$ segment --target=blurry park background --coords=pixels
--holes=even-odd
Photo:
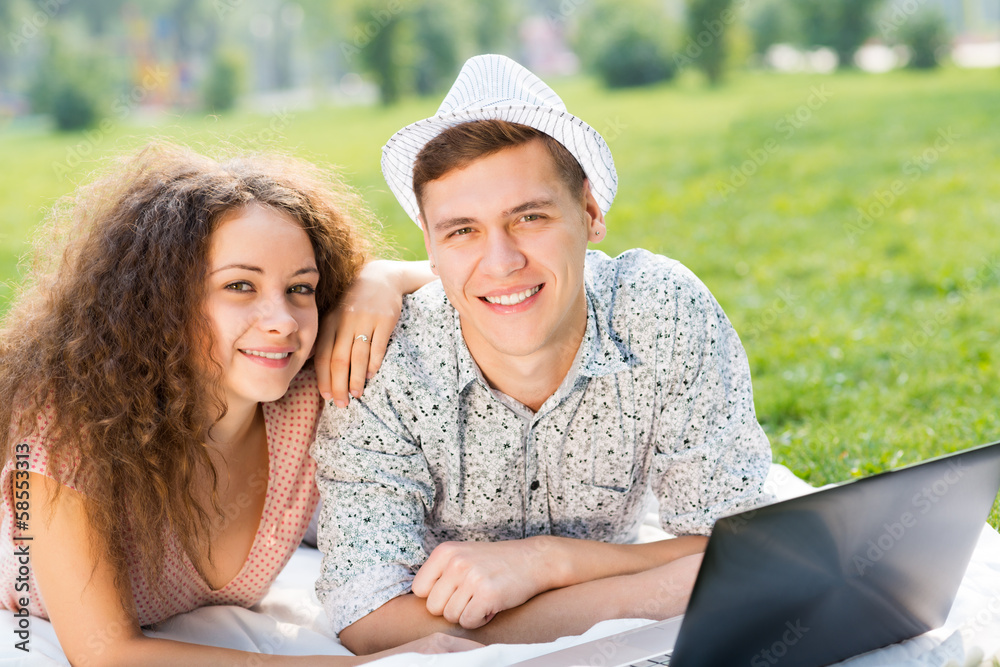
[[[0,312],[16,289],[19,263],[47,209],[110,158],[162,136],[201,150],[279,150],[340,168],[380,214],[388,241],[401,258],[424,258],[420,234],[389,194],[379,172],[379,148],[401,126],[432,114],[466,56],[483,52],[506,52],[552,83],[571,110],[604,134],[614,153],[621,183],[600,248],[611,255],[637,245],[682,260],[710,287],[742,337],[752,367],[757,411],[779,461],[816,486],[860,476],[1000,438],[998,407],[1000,305],[1000,3],[984,0],[401,0],[0,0]]]

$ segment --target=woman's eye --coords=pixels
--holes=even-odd
[[[236,281],[226,285],[225,288],[227,290],[243,292],[250,292],[254,289],[252,284],[246,281]]]
[[[311,295],[315,294],[315,288],[308,284],[298,284],[300,285],[295,285],[289,288],[289,292],[292,293],[306,295]]]

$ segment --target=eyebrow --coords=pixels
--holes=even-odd
[[[539,200],[534,200],[523,203],[513,208],[503,212],[503,217],[508,217],[534,209],[542,209],[554,207],[556,203],[551,199],[543,199]]]
[[[262,274],[265,272],[262,268],[254,266],[242,264],[230,264],[211,271],[210,275],[226,270],[233,269],[238,269]],[[311,273],[319,274],[318,268],[312,267],[305,267],[295,271],[292,275],[293,277]]]
[[[462,227],[474,222],[476,221],[472,218],[466,217],[457,217],[439,221],[434,224],[434,230],[437,232],[444,232],[454,228]]]
[[[505,218],[513,216],[531,210],[543,209],[550,208],[555,206],[555,201],[551,199],[540,199],[525,202],[517,206],[502,212],[501,216]],[[457,227],[461,227],[469,224],[475,222],[475,218],[465,217],[457,217],[440,221],[434,224],[434,230],[438,232],[443,232]]]

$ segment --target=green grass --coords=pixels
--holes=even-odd
[[[620,191],[608,218],[609,236],[600,246],[611,255],[638,245],[682,260],[711,288],[740,333],[751,361],[758,417],[770,436],[776,459],[814,485],[843,480],[1000,438],[997,398],[1000,319],[1000,132],[1000,74],[995,71],[944,70],[932,73],[844,74],[829,76],[742,74],[715,91],[689,80],[648,90],[608,92],[583,79],[553,82],[569,108],[607,135],[619,168]],[[148,129],[121,124],[102,136],[62,135],[6,129],[0,143],[0,281],[16,277],[15,261],[46,207],[86,177],[94,162],[80,165],[61,178],[54,168],[74,145],[91,146],[89,160],[137,146],[151,136],[165,136],[201,148],[223,140],[237,145],[278,147],[319,162],[340,165],[385,220],[387,234],[403,258],[422,258],[421,238],[386,189],[378,168],[379,148],[397,128],[434,112],[435,100],[411,100],[393,109],[325,109],[278,116],[173,117]],[[733,178],[741,164],[751,176]],[[996,505],[990,523],[1000,523]],[[858,208],[872,215],[859,221]]]

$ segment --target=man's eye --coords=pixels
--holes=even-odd
[[[289,292],[292,293],[306,295],[311,295],[315,294],[315,288],[308,284],[298,284],[300,285],[295,285],[289,288]]]
[[[246,281],[236,281],[226,285],[225,288],[227,290],[243,292],[250,292],[254,289],[252,284]]]
[[[465,235],[472,232],[471,228],[465,227],[467,228],[461,228],[457,230],[456,230],[451,234],[452,236],[461,235]]]
[[[522,216],[521,220],[527,222],[538,220],[541,216],[538,214],[527,214]]]

